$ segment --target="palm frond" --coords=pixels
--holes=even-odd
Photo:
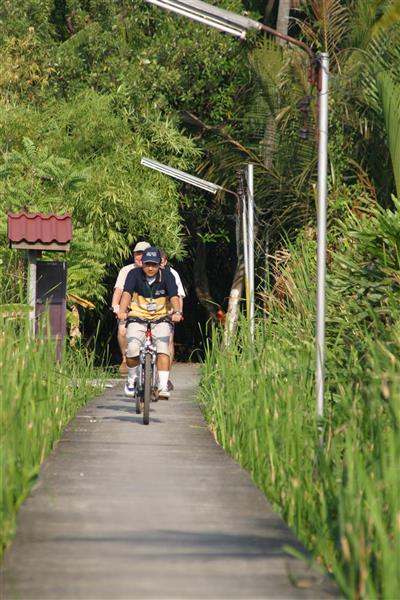
[[[329,52],[332,62],[336,62],[336,54],[344,44],[349,32],[349,9],[339,0],[312,0],[308,9],[308,18],[304,19],[294,19],[308,43],[317,49]]]
[[[377,22],[377,16],[382,10],[382,5],[387,4],[387,0],[357,0],[352,3],[350,20],[349,41],[349,45],[354,48],[365,49],[371,40],[372,32]]]
[[[337,50],[342,44],[343,38],[348,34],[348,9],[338,0],[314,0],[312,6],[315,17],[320,26],[320,40],[323,44],[323,50],[327,52],[333,56]]]
[[[35,164],[36,161],[38,156],[38,151],[34,143],[28,137],[24,137],[22,142],[26,156],[28,157],[31,163],[31,164]]]
[[[400,0],[391,0],[385,2],[385,4],[382,16],[377,20],[372,29],[372,35],[374,36],[378,33],[385,31],[392,27],[392,26],[400,23]]]
[[[400,195],[400,85],[395,82],[388,73],[379,73],[377,76],[378,91],[381,99],[390,152],[392,162],[398,198]]]

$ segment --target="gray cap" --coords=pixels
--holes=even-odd
[[[148,247],[149,249],[150,245],[148,242],[142,241],[143,242],[138,242],[135,246],[133,252],[144,252]]]

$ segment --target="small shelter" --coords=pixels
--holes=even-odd
[[[36,335],[38,326],[38,319],[48,306],[49,313],[51,336],[57,339],[57,358],[61,358],[62,348],[66,330],[66,295],[67,265],[65,261],[39,261],[42,251],[50,251],[65,252],[69,250],[72,237],[72,220],[70,214],[58,215],[54,214],[30,213],[24,211],[19,213],[8,213],[8,237],[11,248],[27,251],[29,264],[28,283],[28,301],[31,308],[30,313],[32,335]]]

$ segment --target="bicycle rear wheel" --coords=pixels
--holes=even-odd
[[[141,412],[141,398],[139,393],[137,389],[136,398],[136,414],[140,414]]]
[[[144,394],[143,401],[144,399],[143,416],[143,423],[148,426],[149,423],[149,417],[151,398],[151,393],[152,371],[152,358],[150,353],[147,353],[145,357],[144,372]]]

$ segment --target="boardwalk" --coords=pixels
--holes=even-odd
[[[55,450],[45,463],[38,483],[19,513],[17,535],[2,564],[2,599],[100,600],[129,599],[322,599],[336,596],[335,588],[316,571],[310,570],[303,561],[293,559],[282,550],[283,544],[303,549],[251,481],[250,477],[216,444],[207,429],[198,408],[193,401],[199,373],[197,366],[177,365],[174,371],[176,389],[170,401],[153,404],[150,427],[143,426],[131,403],[124,397],[120,382],[83,408],[67,429]]]

